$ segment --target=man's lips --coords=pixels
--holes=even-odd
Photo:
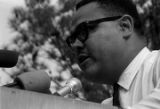
[[[78,60],[80,64],[81,63],[85,61],[85,60],[89,58],[90,57],[86,54],[81,54],[78,56]]]

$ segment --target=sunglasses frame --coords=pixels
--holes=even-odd
[[[83,22],[79,24],[76,28],[74,32],[72,32],[70,36],[66,39],[67,44],[68,44],[71,48],[73,44],[76,40],[77,38],[80,42],[84,43],[88,38],[89,32],[89,27],[94,26],[92,25],[96,25],[103,22],[112,21],[116,20],[122,17],[123,16],[114,16],[110,17],[107,17],[94,20],[88,21]],[[81,37],[76,37],[78,32],[81,31],[83,30],[83,38],[82,35],[77,35]]]

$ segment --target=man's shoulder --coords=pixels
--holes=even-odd
[[[160,77],[160,50],[153,50],[150,55],[149,55],[144,63],[144,68],[147,73],[146,69],[147,69],[150,76],[151,77],[153,77],[153,80],[155,84],[159,81]]]
[[[159,75],[160,77],[160,50],[157,50],[152,52],[155,52],[156,56],[155,55],[155,60],[153,68],[156,74],[158,74],[157,77]]]
[[[149,61],[153,61],[155,67],[160,67],[159,64],[160,66],[160,50],[155,50],[151,52],[151,57]]]
[[[160,50],[155,50],[151,51],[151,52],[146,58],[144,62],[144,64],[148,64],[146,63],[153,64],[158,64],[160,61]]]

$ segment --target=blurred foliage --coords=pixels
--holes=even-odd
[[[141,16],[142,21],[144,28],[144,34],[147,38],[148,44],[149,47],[154,50],[160,49],[160,19],[159,21],[160,17],[160,1],[158,0],[134,0],[136,4],[138,9]]]
[[[10,25],[13,30],[17,32],[16,37],[11,44],[5,46],[5,49],[10,49],[18,51],[20,54],[18,63],[16,67],[10,71],[4,70],[6,72],[10,74],[13,78],[18,74],[34,70],[42,69],[46,69],[50,76],[52,80],[52,84],[51,88],[54,92],[64,85],[65,81],[73,76],[77,77],[81,80],[83,85],[83,89],[80,94],[74,96],[79,97],[83,99],[88,101],[99,102],[99,103],[103,100],[111,96],[112,91],[112,87],[107,85],[101,85],[90,82],[84,79],[79,68],[76,63],[76,59],[74,58],[74,54],[67,46],[65,42],[66,37],[70,33],[71,23],[71,18],[73,14],[73,8],[77,0],[58,0],[57,5],[51,5],[51,0],[25,0],[26,7],[16,7],[13,11],[13,15],[10,21]],[[146,38],[147,36],[149,47],[153,49],[160,49],[160,20],[159,22],[160,16],[160,11],[159,13],[160,5],[160,1],[156,0],[133,0],[136,4],[144,25],[145,33]]]
[[[35,70],[44,69],[48,72],[51,77],[53,83],[52,84],[54,89],[56,90],[60,88],[64,83],[67,79],[71,78],[73,76],[69,73],[72,69],[71,64],[74,64],[75,61],[74,58],[68,58],[71,57],[69,56],[74,57],[74,56],[64,40],[69,30],[70,19],[72,14],[71,12],[68,12],[72,9],[65,9],[66,11],[67,12],[63,12],[65,7],[63,4],[64,3],[68,1],[58,2],[57,6],[58,4],[63,9],[56,8],[55,6],[51,5],[51,1],[49,0],[25,0],[26,7],[18,7],[14,8],[13,13],[13,15],[9,22],[12,29],[17,33],[15,38],[14,39],[11,44],[5,46],[5,49],[11,49],[20,52],[19,61],[16,67],[11,71],[7,71],[13,78],[17,76],[18,74],[27,72]],[[72,4],[69,5],[73,5],[73,1]],[[66,74],[63,73],[66,72]]]

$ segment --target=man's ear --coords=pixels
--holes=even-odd
[[[133,31],[134,26],[134,22],[132,17],[129,15],[125,15],[123,16],[119,19],[119,23],[120,31],[122,32],[123,36],[123,38],[127,40],[131,35]]]

